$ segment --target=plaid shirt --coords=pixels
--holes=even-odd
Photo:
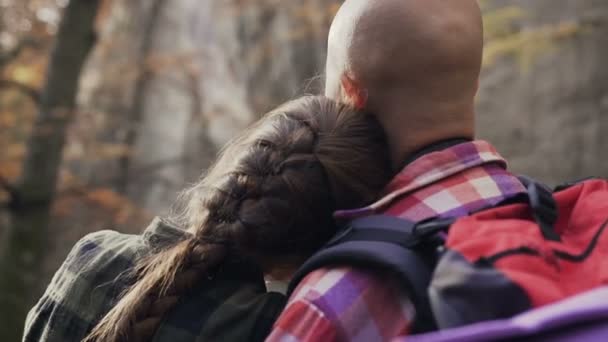
[[[81,341],[111,308],[132,280],[127,274],[138,257],[184,238],[187,233],[171,226],[156,218],[142,235],[128,235],[110,231],[101,231],[88,235],[78,242],[54,277],[43,296],[28,314],[23,341],[41,341],[56,342]],[[202,282],[197,288],[182,297],[178,305],[167,315],[157,331],[153,340],[177,342],[196,341],[259,341],[265,338],[284,304],[284,296],[277,293],[267,293],[262,275],[258,270],[242,263],[226,262],[211,281]]]
[[[415,314],[413,305],[391,276],[350,267],[319,269],[309,275],[298,285],[267,341],[374,341],[389,340],[400,335],[406,335]],[[377,213],[383,213],[417,221],[436,216],[447,217],[459,217],[484,207],[494,205],[506,198],[525,191],[518,179],[506,171],[506,162],[488,142],[475,141],[461,144],[422,156],[404,168],[387,187],[386,195],[376,203],[362,209],[338,212],[336,216],[349,218]]]

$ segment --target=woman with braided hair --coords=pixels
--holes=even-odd
[[[108,342],[113,341],[152,341],[263,340],[284,304],[284,295],[266,290],[263,275],[284,280],[337,231],[332,213],[337,210],[357,207],[374,200],[389,177],[389,165],[381,129],[371,117],[325,98],[308,96],[288,103],[268,114],[225,147],[217,161],[200,182],[184,193],[186,208],[181,216],[183,231],[165,220],[156,219],[141,237],[106,231],[91,234],[79,241],[55,276],[44,296],[28,315],[24,340]]]

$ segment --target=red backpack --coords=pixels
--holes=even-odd
[[[353,221],[319,252],[305,263],[290,285],[291,291],[305,275],[314,269],[334,264],[346,264],[388,269],[399,275],[417,309],[417,320],[414,327],[417,332],[460,326],[482,321],[511,317],[519,313],[554,302],[608,283],[608,207],[608,180],[589,180],[559,189],[554,193],[538,183],[524,177],[523,182],[529,193],[523,198],[515,198],[496,206],[459,219],[436,219],[416,223],[385,216],[375,216]]]
[[[601,180],[590,180],[557,192],[553,196],[543,188],[532,182],[528,184],[532,204],[515,204],[484,211],[457,221],[451,225],[446,243],[447,250],[439,261],[429,288],[430,301],[439,327],[452,327],[484,320],[508,317],[535,307],[543,306],[608,283],[608,234],[604,234],[608,223],[608,182]]]

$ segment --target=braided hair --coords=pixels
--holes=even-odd
[[[185,215],[190,233],[187,238],[140,261],[134,271],[137,280],[113,308],[98,324],[85,341],[145,341],[152,338],[165,314],[176,304],[180,296],[211,275],[230,253],[246,257],[257,263],[267,275],[278,269],[295,268],[326,242],[336,231],[337,227],[332,215],[335,210],[351,208],[373,201],[389,178],[389,163],[383,135],[379,126],[370,116],[320,96],[308,96],[287,103],[268,114],[225,147],[216,163],[202,180],[183,195],[187,200]]]

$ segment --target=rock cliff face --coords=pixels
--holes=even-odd
[[[605,132],[608,127],[608,43],[608,3],[604,1],[583,0],[573,1],[560,1],[537,0],[533,1],[495,1],[494,8],[488,9],[486,18],[490,19],[492,12],[519,7],[523,12],[511,23],[513,31],[505,36],[489,40],[487,44],[513,44],[508,38],[520,37],[519,43],[504,49],[505,55],[484,68],[478,104],[478,130],[480,137],[488,139],[509,159],[512,169],[554,184],[591,175],[608,177],[608,163],[606,159],[608,146],[608,136]]]
[[[133,152],[116,160],[81,167],[90,182],[111,182],[133,199],[154,211],[167,208],[181,188],[195,179],[208,164],[219,147],[259,115],[280,103],[299,94],[319,91],[319,78],[324,69],[325,41],[331,19],[341,2],[337,0],[250,0],[209,0],[149,1],[115,0],[116,6],[108,21],[103,41],[112,42],[111,46],[101,45],[89,65],[81,97],[83,105],[101,116],[98,135],[111,142],[129,144]],[[608,163],[604,151],[608,146],[608,69],[604,64],[608,57],[608,2],[601,0],[487,0],[483,2],[488,21],[488,53],[478,100],[478,131],[480,137],[492,141],[510,161],[513,169],[553,183],[588,175],[608,176]],[[104,70],[118,70],[111,74]]]
[[[82,105],[98,117],[97,136],[106,143],[126,144],[128,153],[117,158],[98,160],[86,165],[78,165],[75,171],[92,184],[113,186],[155,213],[169,207],[180,190],[196,179],[209,164],[218,149],[237,133],[262,114],[277,105],[304,92],[318,92],[317,76],[322,72],[325,58],[325,41],[330,22],[341,1],[320,0],[298,1],[258,0],[254,1],[224,0],[135,1],[116,0],[112,12],[106,20],[102,41],[87,68],[80,97]]]

